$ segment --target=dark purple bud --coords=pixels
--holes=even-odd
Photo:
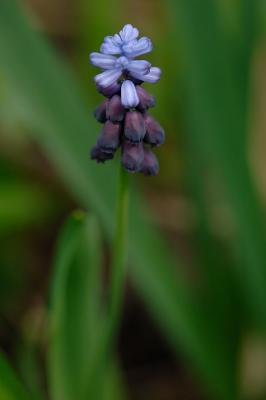
[[[92,160],[96,160],[99,163],[103,163],[108,160],[112,159],[114,157],[114,153],[112,152],[106,152],[102,151],[102,149],[97,145],[95,145],[91,150],[91,158]]]
[[[108,120],[105,124],[103,128],[100,137],[98,138],[97,145],[103,150],[101,151],[110,152],[115,152],[117,148],[118,148],[120,143],[120,139],[121,125],[118,123],[114,123]]]
[[[140,86],[136,86],[136,90],[140,101],[138,107],[141,111],[144,111],[151,107],[154,107],[155,105],[155,98],[144,89]]]
[[[147,114],[144,117],[146,132],[144,139],[145,142],[153,146],[158,146],[164,143],[165,139],[165,134],[163,129],[160,125],[154,118]]]
[[[106,99],[97,107],[94,113],[94,115],[98,122],[102,123],[106,122],[107,118],[106,114],[107,106],[110,100]]]
[[[97,90],[106,97],[110,98],[111,97],[115,94],[121,93],[120,92],[121,88],[121,84],[120,84],[116,82],[107,87],[102,86],[98,84],[96,84]]]
[[[122,164],[125,169],[129,172],[136,172],[140,171],[144,157],[144,151],[143,144],[141,143],[133,143],[125,141],[123,144],[122,151]]]
[[[126,113],[124,129],[124,135],[126,139],[134,143],[138,143],[139,142],[144,138],[145,134],[145,128],[144,119],[141,113],[137,111],[130,111]]]
[[[158,174],[159,170],[159,164],[157,158],[153,152],[149,150],[145,149],[144,150],[144,159],[142,163],[140,172],[148,176],[153,176]]]
[[[121,98],[119,95],[115,95],[111,97],[106,108],[106,117],[112,121],[113,122],[122,122],[124,118],[125,114],[126,111],[121,102]]]

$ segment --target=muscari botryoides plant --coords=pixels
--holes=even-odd
[[[109,311],[108,316],[108,332],[106,336],[104,354],[108,354],[107,347],[109,348],[117,330],[121,310],[126,260],[128,208],[128,172],[141,172],[147,175],[156,175],[159,171],[159,164],[155,154],[151,151],[152,147],[161,145],[164,141],[164,131],[157,121],[148,114],[148,109],[156,104],[154,98],[142,86],[143,82],[155,83],[160,79],[161,69],[154,67],[146,60],[136,60],[135,58],[151,51],[152,47],[151,39],[144,37],[138,39],[139,34],[138,30],[128,23],[119,33],[105,38],[99,53],[90,53],[90,60],[93,65],[103,69],[101,73],[95,76],[97,90],[107,98],[99,105],[95,112],[95,116],[98,121],[104,124],[96,145],[91,149],[91,158],[99,162],[104,162],[113,158],[116,151],[121,147],[121,161],[116,223],[112,262],[110,274],[110,296],[108,300]]]

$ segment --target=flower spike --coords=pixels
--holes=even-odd
[[[143,82],[156,83],[161,78],[161,69],[153,66],[146,60],[135,60],[134,58],[150,52],[153,47],[151,40],[146,37],[139,38],[139,30],[130,24],[126,24],[120,32],[110,36],[106,36],[99,52],[91,52],[90,57],[91,64],[102,69],[102,72],[95,76],[96,89],[107,98],[99,105],[94,114],[96,119],[104,126],[96,144],[91,151],[91,159],[101,163],[112,159],[116,151],[121,147],[121,161],[124,168],[131,173],[140,172],[151,177],[159,173],[159,164],[155,154],[147,147],[156,147],[164,143],[165,137],[164,130],[156,120],[147,113],[148,109],[155,106],[155,99],[141,86]]]

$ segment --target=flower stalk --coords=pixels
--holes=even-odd
[[[114,239],[113,254],[111,269],[110,290],[110,314],[112,336],[114,335],[117,328],[120,317],[124,285],[124,281],[126,270],[127,255],[128,225],[129,190],[129,177],[125,170],[120,166],[120,171],[118,193],[116,224],[116,230]]]

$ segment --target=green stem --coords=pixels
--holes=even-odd
[[[127,252],[127,240],[128,220],[129,184],[128,186],[129,175],[121,165],[117,207],[116,231],[113,250],[113,257],[111,269],[110,298],[110,313],[109,315],[111,327],[111,336],[113,336],[117,328],[121,312],[124,286],[125,268]]]
[[[98,393],[98,399],[102,398],[101,392],[103,388],[102,383],[109,364],[116,336],[118,330],[123,301],[124,281],[126,269],[127,243],[128,213],[128,199],[129,201],[128,188],[129,175],[121,166],[119,182],[117,208],[116,229],[113,250],[113,257],[111,267],[110,289],[109,306],[104,324],[103,337],[99,336],[99,340],[95,347],[94,353],[91,361],[93,366],[92,373],[88,380],[88,390],[86,393],[91,396],[95,393]]]

